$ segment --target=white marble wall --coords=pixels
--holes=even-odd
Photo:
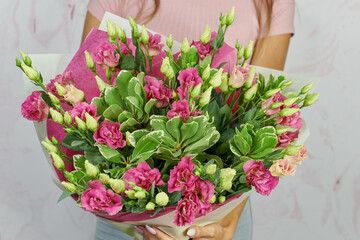
[[[313,133],[307,143],[311,157],[299,167],[296,176],[282,180],[276,190],[268,198],[253,194],[252,201],[254,220],[254,240],[267,239],[317,240],[327,239],[336,240],[341,239],[352,240],[360,239],[360,149],[358,145],[360,114],[357,104],[360,100],[358,72],[360,61],[360,2],[356,0],[297,0],[296,15],[296,34],[292,40],[287,61],[287,70],[311,76],[320,76],[322,80],[317,89],[321,94],[321,98],[315,106],[303,113]],[[93,239],[94,217],[78,208],[71,199],[55,204],[61,193],[50,180],[50,173],[31,123],[22,118],[19,107],[25,97],[21,73],[15,68],[14,59],[20,49],[30,53],[63,53],[74,52],[79,45],[86,8],[87,0],[44,0],[12,1],[0,0],[0,28],[1,34],[0,43],[1,65],[0,110],[1,114],[0,121],[0,240],[45,239],[51,240],[74,239]]]

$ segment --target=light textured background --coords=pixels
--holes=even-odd
[[[299,167],[296,176],[281,180],[277,189],[268,197],[253,195],[252,200],[254,219],[254,240],[267,239],[285,240],[360,239],[360,168],[359,127],[360,117],[358,103],[360,99],[360,82],[358,77],[360,60],[360,2],[356,0],[297,0],[296,13],[296,34],[292,40],[285,70],[311,76],[318,76],[323,79],[317,89],[321,94],[321,99],[316,105],[303,113],[313,133],[307,143],[311,157]],[[92,239],[95,220],[93,216],[76,207],[71,198],[56,205],[60,192],[51,181],[49,170],[31,123],[22,118],[19,107],[26,97],[23,88],[22,75],[15,65],[14,59],[20,49],[30,53],[63,53],[74,52],[79,46],[86,9],[87,0],[44,0],[12,1],[0,0],[1,7],[0,14],[0,70],[1,81],[0,94],[0,137],[0,240],[20,240],[45,239],[52,240],[75,239],[83,240]]]

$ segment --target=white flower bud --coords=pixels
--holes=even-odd
[[[221,67],[211,78],[209,82],[212,87],[215,88],[219,87],[221,85],[221,81],[223,70]]]
[[[200,38],[200,42],[204,45],[210,42],[211,38],[211,26],[209,25],[208,24],[205,28],[205,29],[201,35]]]
[[[109,87],[109,85],[104,82],[97,74],[95,77],[98,87],[101,93],[102,92],[103,92],[105,88]]]
[[[93,117],[87,112],[85,113],[86,121],[86,125],[87,129],[88,129],[93,132],[95,132],[97,130],[98,124],[97,120]]]
[[[87,51],[83,52],[85,53],[86,63],[87,66],[90,70],[95,71],[95,64],[89,52]]]
[[[229,13],[226,18],[226,25],[228,26],[232,24],[234,20],[235,14],[235,7],[232,7],[231,11]]]
[[[59,96],[63,96],[66,92],[67,91],[66,88],[61,85],[57,82],[55,82],[54,85],[55,86],[57,91],[59,95]]]
[[[305,99],[304,100],[304,106],[309,106],[313,104],[317,101],[318,98],[320,93],[316,93],[318,94],[310,94],[306,95]]]
[[[50,108],[50,113],[51,117],[55,123],[63,124],[64,121],[63,116],[61,113],[52,108]]]
[[[199,105],[202,107],[206,106],[210,101],[211,97],[211,95],[213,88],[211,85],[201,96],[199,101]]]
[[[21,67],[29,79],[35,82],[38,82],[40,78],[38,71],[37,71],[33,68],[28,66],[23,63],[21,63]]]
[[[64,122],[70,125],[71,123],[72,125],[72,119],[68,111],[67,110],[64,114]]]
[[[206,68],[203,70],[202,74],[202,78],[205,82],[206,81],[209,79],[210,75],[211,67],[210,69],[210,64],[208,64]]]
[[[190,46],[187,38],[184,38],[184,39],[181,46],[181,51],[183,54],[187,54],[189,52],[190,48]]]
[[[99,171],[98,167],[97,167],[92,164],[87,160],[85,160],[85,166],[86,174],[91,177],[97,177],[97,176],[99,172]]]
[[[82,130],[85,131],[86,131],[86,123],[77,116],[75,116],[75,120],[77,124],[77,127]]]
[[[111,42],[114,43],[112,42],[116,40],[116,34],[115,29],[111,22],[108,20],[106,20],[107,28],[107,32],[109,36]]]
[[[220,204],[221,203],[224,203],[226,201],[226,197],[224,196],[219,196],[218,200]]]
[[[291,116],[300,110],[299,108],[285,108],[280,111],[280,116],[286,116],[284,117]]]
[[[166,42],[166,46],[167,45],[169,49],[171,49],[173,45],[173,39],[172,34],[170,34]]]
[[[58,148],[52,144],[48,142],[44,141],[41,142],[44,147],[46,148],[49,153],[53,152],[58,154],[59,152]]]
[[[254,41],[250,41],[250,42],[246,48],[244,53],[244,57],[246,60],[250,58],[252,56],[253,50]]]
[[[108,177],[110,176],[104,173],[100,173],[99,176],[99,180],[102,184],[107,185],[105,184],[109,184],[110,177]]]
[[[216,200],[216,196],[214,194],[213,196],[209,201],[209,203],[213,204],[213,202],[214,204]]]
[[[211,164],[207,166],[206,170],[206,174],[211,175],[215,174],[217,168],[216,164]]]
[[[114,192],[118,193],[125,192],[125,187],[126,185],[124,181],[120,179],[109,179],[108,181],[111,187],[114,191]]]
[[[140,41],[144,43],[145,44],[147,44],[149,41],[149,36],[147,31],[144,25],[142,25],[142,32],[140,37]]]
[[[148,210],[154,210],[155,208],[155,204],[152,202],[150,202],[146,204],[145,209]]]
[[[313,85],[313,82],[310,83],[304,86],[301,90],[301,94],[305,94],[309,91],[310,91]]]
[[[155,198],[155,201],[157,205],[162,206],[166,206],[168,204],[169,200],[169,199],[168,195],[164,192],[161,192],[157,194]]]
[[[58,170],[63,171],[65,169],[65,165],[63,159],[58,155],[54,152],[51,152],[50,154],[52,158],[54,165]]]
[[[146,197],[146,195],[144,191],[139,191],[135,193],[134,196],[136,199],[142,199]]]
[[[73,193],[76,193],[76,187],[73,183],[62,181],[61,183],[64,187],[65,189]]]
[[[137,199],[135,197],[135,193],[137,193],[133,190],[126,190],[125,193],[130,199]]]

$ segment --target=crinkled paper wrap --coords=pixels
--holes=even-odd
[[[83,50],[94,51],[98,44],[107,40],[107,34],[98,30],[93,30],[85,41],[76,54],[30,54],[34,64],[38,70],[42,73],[45,85],[58,74],[60,74],[67,70],[72,70],[77,87],[85,92],[88,101],[98,93],[96,82],[92,72],[87,69]],[[142,219],[145,213],[141,214],[132,214],[115,219],[107,215],[98,216],[117,228],[132,236],[136,236],[141,239],[137,232],[131,227],[135,225],[142,225],[147,224],[157,226],[170,235],[178,239],[188,239],[182,234],[190,226],[180,227],[174,227],[175,206],[162,211],[152,219],[148,212],[146,220]],[[250,192],[240,194],[229,199],[223,204],[213,206],[215,210],[205,216],[200,216],[196,218],[194,224],[203,226],[221,219],[250,195]],[[270,74],[277,76],[281,75],[285,76],[287,80],[292,80],[295,82],[285,90],[289,91],[300,91],[301,87],[311,82],[318,83],[318,78],[305,77],[298,75],[261,67],[257,67],[257,72],[263,74],[267,80]],[[51,137],[55,135],[60,140],[65,136],[60,127],[51,121],[45,121],[41,123],[33,122],[40,142],[47,136]],[[105,18],[119,24],[129,35],[131,30],[127,20],[106,12],[99,29],[106,30]],[[61,173],[54,168],[49,154],[42,145],[45,155],[51,167],[54,182],[62,189],[61,181],[65,180]],[[219,63],[231,60],[236,54],[232,48],[225,46],[223,55],[213,61]],[[310,133],[305,124],[300,131],[296,144],[303,144]],[[38,89],[24,75],[25,89],[28,96],[33,91]],[[174,42],[173,50],[180,49],[180,43]],[[70,172],[72,167],[68,164],[66,169]],[[162,37],[164,43],[167,37]],[[67,152],[70,156],[75,153]],[[102,79],[106,79],[104,75]]]

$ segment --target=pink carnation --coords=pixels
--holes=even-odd
[[[96,52],[91,54],[93,61],[101,67],[99,68],[106,69],[113,68],[117,66],[119,62],[120,55],[119,54],[115,54],[115,51],[117,48],[109,43],[101,43],[103,44],[99,45]]]
[[[81,200],[82,208],[87,211],[94,212],[106,212],[110,215],[113,215],[117,213],[122,209],[123,205],[121,200],[121,196],[116,194],[111,190],[106,190],[105,186],[99,181],[95,180],[96,181],[89,181],[88,184],[89,188],[81,195]]]
[[[299,132],[299,130],[298,130],[294,132],[290,131],[288,131],[282,134],[277,136],[278,140],[278,144],[277,144],[276,148],[285,148],[289,146],[290,144],[291,143],[298,138]]]
[[[192,67],[180,71],[179,74],[178,79],[180,83],[180,85],[177,89],[179,96],[181,100],[185,99],[189,94],[189,90],[191,86],[194,88],[199,84],[204,82],[203,81],[199,76],[198,70],[196,68]]]
[[[161,44],[161,36],[158,34],[152,35],[152,33],[148,32],[149,37],[148,46],[149,53],[149,57],[153,57],[158,55],[161,51],[164,46],[164,44]],[[144,43],[142,43],[141,46],[141,48],[145,55],[147,55],[147,51]]]
[[[161,185],[165,185],[161,178],[161,174],[157,168],[151,169],[149,165],[144,161],[144,162],[139,163],[136,168],[133,168],[126,171],[123,177],[123,180],[126,181],[135,183],[138,186],[148,191],[151,189],[151,186],[154,181],[156,186]],[[131,188],[129,184],[126,184],[126,189],[130,189]]]
[[[213,41],[216,37],[216,32],[212,32],[210,42],[208,43],[203,45],[201,42],[202,41],[193,41],[191,44],[191,46],[195,46],[198,52],[199,58],[201,61],[207,57],[208,56],[212,55],[213,51],[213,49],[211,46],[211,45]]]
[[[195,186],[194,190],[189,192],[185,190],[181,193],[186,196],[184,197],[187,198],[191,198],[196,204],[196,210],[200,213],[204,215],[208,214],[212,209],[211,203],[209,203],[210,199],[214,196],[214,193],[215,185],[209,181],[204,181],[199,178],[195,181]]]
[[[147,100],[154,99],[158,100],[157,101],[155,105],[157,107],[164,107],[168,105],[172,95],[172,91],[168,88],[167,87],[163,87],[163,82],[162,80],[158,80],[154,77],[149,76],[145,76],[145,80],[147,83],[144,87],[144,88],[146,92],[146,96]]]
[[[286,155],[284,156],[284,160],[286,160],[290,162],[292,164],[297,164],[295,165],[301,164],[304,159],[307,158],[308,158],[307,153],[308,150],[307,149],[305,145],[297,152],[297,154],[293,156]]]
[[[193,191],[195,187],[196,182],[199,177],[194,174],[193,171],[195,169],[195,165],[191,162],[191,157],[183,157],[176,167],[175,166],[173,170],[170,170],[170,177],[168,183],[168,189],[169,193],[171,193],[175,191],[180,191],[184,189],[187,191]]]
[[[276,177],[280,177],[292,175],[292,176],[295,175],[296,165],[292,164],[288,161],[283,159],[281,159],[273,162],[272,166],[269,169],[269,170],[272,176]]]
[[[185,123],[190,116],[190,112],[188,104],[189,103],[185,100],[181,100],[177,102],[174,102],[172,105],[172,109],[167,113],[167,117],[170,118],[172,118],[176,116],[180,116],[181,120]]]
[[[93,136],[96,142],[107,145],[111,148],[114,149],[118,148],[122,148],[126,146],[126,142],[123,138],[123,134],[120,130],[120,123],[118,122],[113,123],[107,120],[104,120],[98,127],[96,131]]]
[[[262,108],[264,109],[269,107],[274,103],[279,102],[283,102],[286,98],[285,96],[280,93],[277,93],[273,95],[268,99],[262,103]],[[271,116],[276,114],[280,113],[280,112],[283,108],[283,106],[273,109],[269,109],[265,110],[265,112],[266,114]]]
[[[243,168],[246,174],[247,185],[250,186],[254,186],[256,191],[262,195],[269,195],[272,190],[277,186],[279,179],[279,178],[272,176],[268,169],[269,168],[264,168],[264,164],[260,161],[248,160],[248,161],[244,163]]]
[[[249,73],[250,67],[248,64],[245,68],[240,65],[238,65],[233,68],[233,69],[229,79],[229,86],[235,89],[242,87],[246,80],[249,76],[248,71]],[[254,76],[253,82],[256,81],[256,76]]]
[[[302,127],[303,123],[301,118],[300,117],[300,111],[297,112],[290,116],[284,117],[286,116],[280,116],[276,117],[276,123],[284,126],[288,126],[296,129],[300,129]],[[291,108],[298,108],[300,107],[296,104],[294,104],[289,107]]]
[[[96,117],[97,111],[97,106],[94,104],[89,104],[85,102],[77,102],[75,103],[73,108],[69,113],[72,118],[73,124],[76,125],[75,116],[79,117],[81,120],[86,121],[85,113],[87,112],[88,113],[97,120],[101,117]]]
[[[24,118],[28,119],[28,120],[40,122],[46,120],[48,116],[49,112],[49,106],[42,100],[41,95],[39,92],[35,91],[32,94],[27,97],[25,101],[22,105],[21,108],[21,112]]]
[[[196,210],[196,204],[192,199],[188,198],[184,198],[180,200],[179,200],[175,210],[175,215],[174,224],[178,226],[185,226],[186,224],[190,224],[190,225],[194,222]]]
[[[63,100],[63,98],[59,96],[57,90],[55,86],[55,82],[59,83],[61,86],[65,87],[68,85],[75,85],[75,81],[74,81],[72,72],[71,71],[67,71],[66,73],[60,74],[55,77],[56,78],[49,81],[51,82],[46,85],[46,89],[51,93],[57,97],[61,100]]]

